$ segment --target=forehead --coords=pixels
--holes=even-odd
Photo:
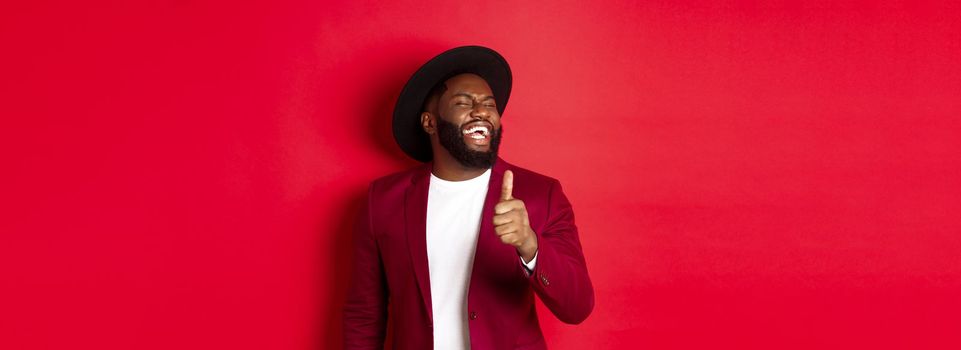
[[[445,82],[448,88],[448,92],[452,94],[459,93],[466,93],[480,95],[492,95],[492,91],[486,81],[478,75],[469,73],[460,74],[450,78]]]

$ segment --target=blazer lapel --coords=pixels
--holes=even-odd
[[[482,212],[480,230],[478,240],[478,246],[475,252],[475,261],[474,266],[477,266],[476,259],[488,257],[484,248],[491,246],[497,247],[500,242],[493,230],[493,207],[500,201],[501,189],[503,182],[503,175],[507,167],[506,162],[498,158],[493,166],[488,186],[488,190]],[[475,268],[473,271],[478,272]],[[497,243],[492,245],[489,243]]]
[[[419,287],[427,315],[432,323],[432,309],[429,276],[429,269],[426,242],[426,218],[430,172],[432,163],[428,162],[413,176],[411,185],[407,188],[405,196],[405,204],[406,232],[413,270]]]
[[[516,251],[508,246],[502,243],[494,231],[492,219],[495,205],[499,202],[503,180],[503,173],[511,166],[498,157],[493,167],[486,197],[481,216],[480,229],[472,269],[470,290],[473,290],[475,281],[497,281],[506,269],[517,268],[521,265],[516,260]]]

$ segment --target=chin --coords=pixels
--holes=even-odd
[[[482,153],[490,153],[490,146],[480,146],[472,145],[468,144],[466,148],[471,151]]]

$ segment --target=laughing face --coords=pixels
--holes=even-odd
[[[502,132],[500,118],[492,91],[484,79],[474,74],[460,74],[449,79],[443,84],[439,84],[431,94],[425,106],[425,111],[422,115],[422,123],[425,129],[431,136],[432,145],[439,145],[454,159],[464,167],[480,169],[490,167],[496,158]]]

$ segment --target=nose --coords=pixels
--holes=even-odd
[[[489,114],[486,109],[481,105],[483,104],[475,104],[474,107],[471,112],[471,116],[477,118],[482,117],[486,118]]]
[[[488,120],[491,118],[492,114],[489,109],[484,107],[483,104],[475,104],[471,112],[470,116],[475,119],[479,119]]]

